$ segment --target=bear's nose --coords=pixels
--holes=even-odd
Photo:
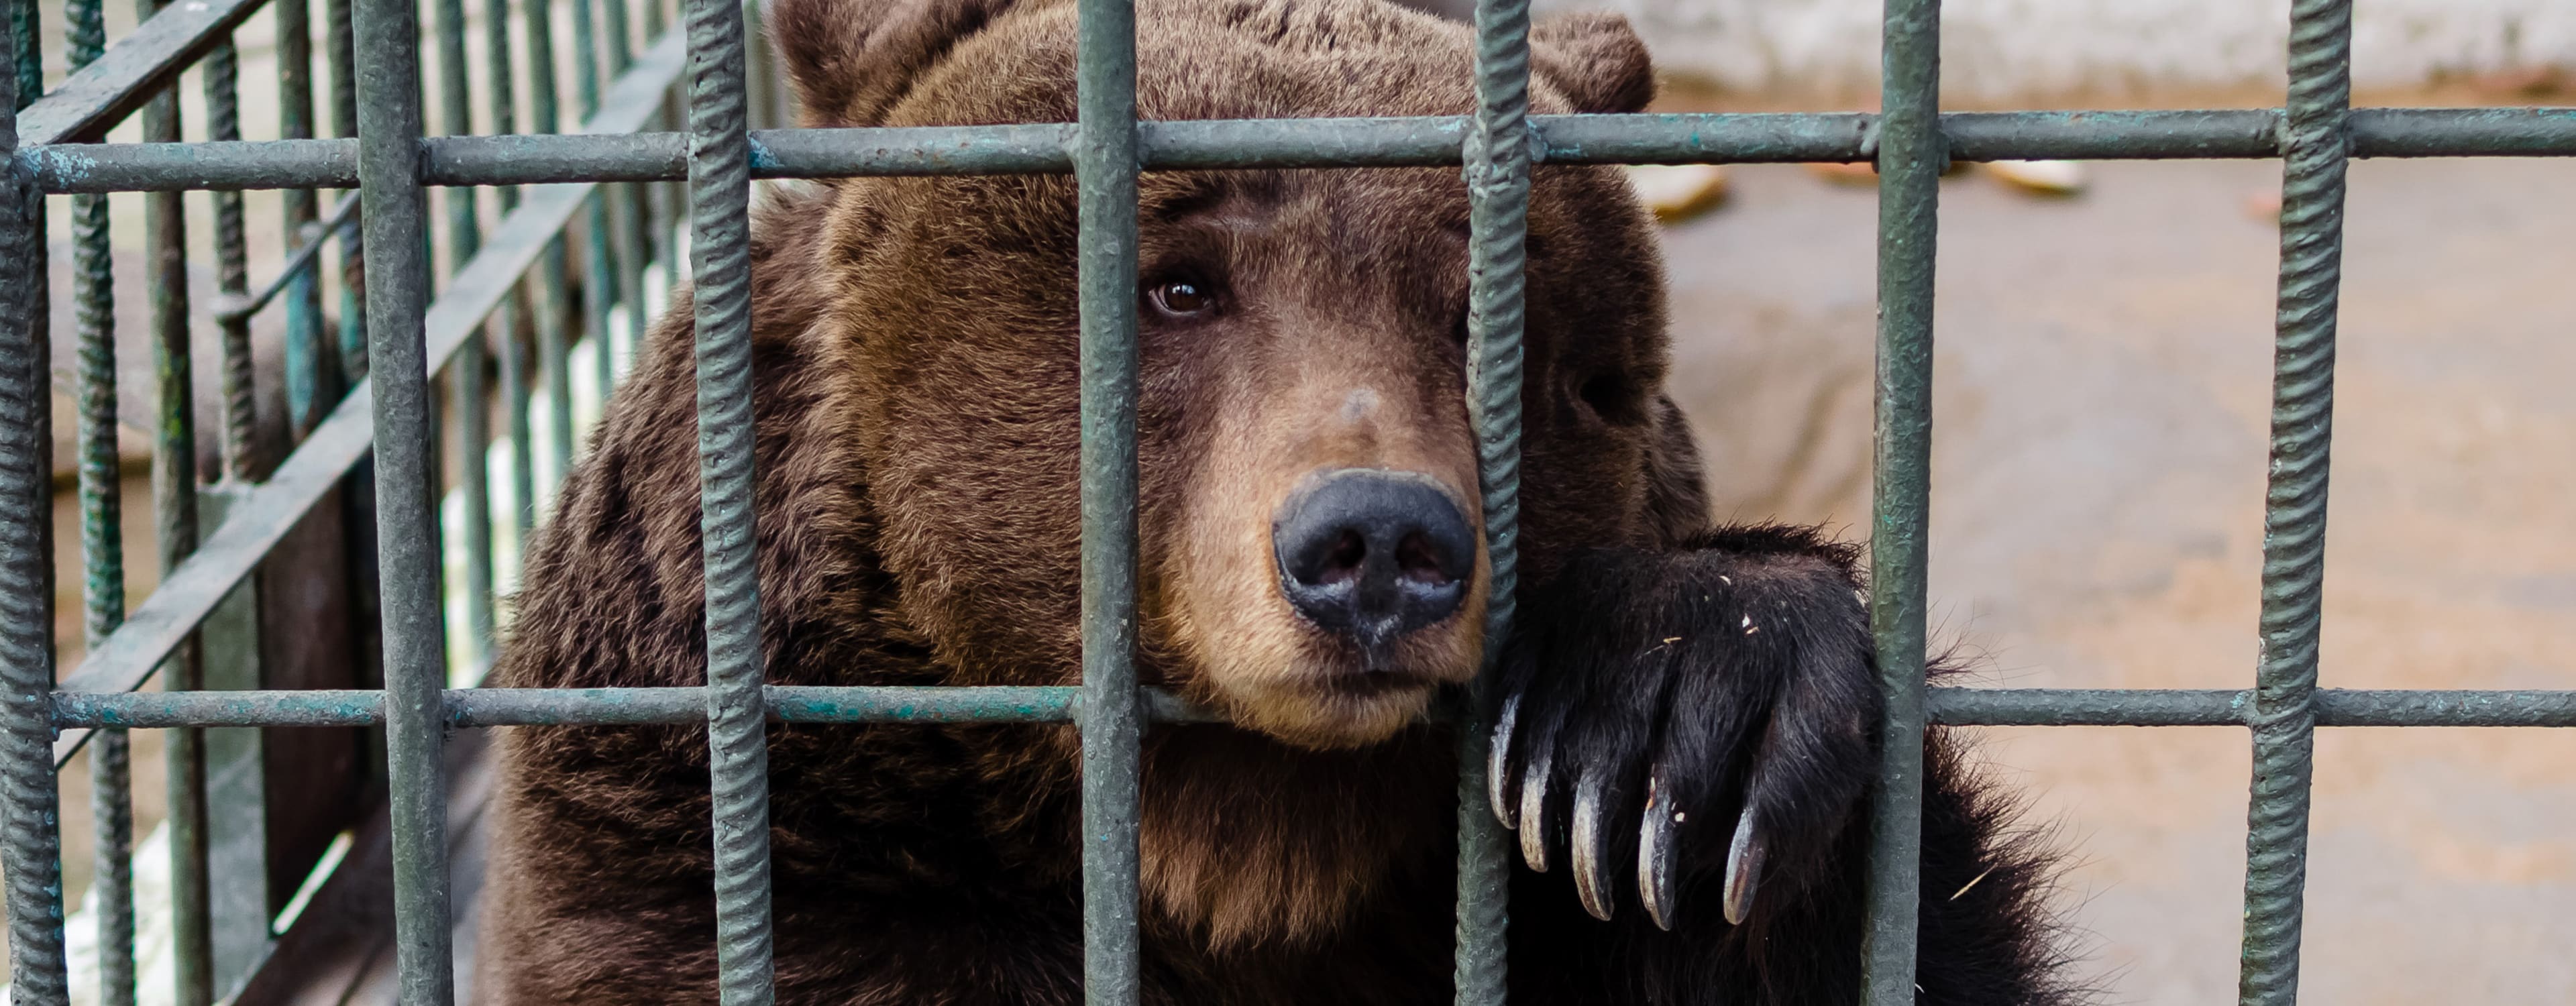
[[[1474,532],[1453,499],[1428,476],[1375,469],[1340,469],[1311,478],[1285,501],[1274,518],[1274,548],[1285,596],[1299,613],[1319,627],[1357,642],[1373,662],[1383,648],[1407,633],[1442,620],[1458,609],[1475,560]]]

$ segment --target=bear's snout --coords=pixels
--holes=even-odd
[[[1436,480],[1421,474],[1352,467],[1312,475],[1282,503],[1273,520],[1272,538],[1282,591],[1292,607],[1309,622],[1358,646],[1370,670],[1379,670],[1388,647],[1408,633],[1440,622],[1458,611],[1476,558],[1475,534],[1461,510]]]

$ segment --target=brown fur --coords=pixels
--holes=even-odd
[[[1140,439],[1144,679],[1225,711],[1243,726],[1155,729],[1146,746],[1142,843],[1149,1003],[1421,1002],[1444,997],[1453,773],[1445,737],[1417,723],[1432,694],[1478,665],[1483,562],[1469,604],[1398,650],[1409,686],[1363,696],[1330,687],[1352,659],[1280,601],[1268,543],[1271,514],[1298,480],[1321,468],[1374,465],[1429,475],[1475,516],[1475,463],[1462,402],[1466,200],[1457,169],[1152,173],[1141,184],[1145,280],[1221,262],[1230,310],[1214,323],[1176,323],[1145,311]],[[866,178],[798,187],[758,208],[754,235],[759,574],[768,680],[784,684],[1068,684],[1079,678],[1074,184],[1063,177]],[[1078,994],[1077,744],[1067,727],[772,727],[769,735],[781,1003],[1070,1003]],[[479,996],[487,1003],[713,1002],[706,750],[694,728],[508,729]],[[1578,547],[1676,542],[1705,523],[1698,459],[1660,386],[1666,365],[1660,270],[1647,217],[1612,169],[1538,169],[1531,218],[1521,558],[1523,582],[1542,582]],[[704,679],[691,336],[685,294],[662,320],[536,545],[498,682],[513,687],[696,685]],[[1155,119],[1461,114],[1472,107],[1466,29],[1372,0],[1143,0],[1138,4],[1141,113]],[[780,0],[771,26],[814,126],[947,125],[1071,120],[1074,8],[1062,0]],[[1643,46],[1616,17],[1545,21],[1535,33],[1538,111],[1633,111],[1652,93]]]

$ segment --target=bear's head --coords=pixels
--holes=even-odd
[[[1488,574],[1466,394],[1468,201],[1458,168],[1153,172],[1140,180],[1140,583],[1143,675],[1267,735],[1310,749],[1350,748],[1386,739],[1420,714],[1438,686],[1467,680],[1479,665]],[[831,183],[808,254],[825,307],[810,333],[853,374],[857,454],[900,621],[968,684],[1064,683],[1079,669],[1077,186],[1065,176],[859,178]],[[1543,579],[1570,549],[1657,536],[1662,511],[1690,511],[1697,477],[1676,417],[1659,392],[1666,365],[1662,280],[1649,220],[1616,168],[1539,166],[1529,216],[1521,537],[1522,577]],[[1377,0],[1138,0],[1138,108],[1149,121],[1460,114],[1473,110],[1471,31]],[[1076,12],[1070,0],[776,0],[768,26],[813,127],[979,125],[1074,120]],[[1621,18],[1591,15],[1543,20],[1534,34],[1533,106],[1540,112],[1636,112],[1653,91],[1646,51]]]

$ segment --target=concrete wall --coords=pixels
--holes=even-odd
[[[1945,93],[1957,102],[2029,100],[2054,96],[2113,96],[2280,86],[2285,70],[2287,0],[1946,0],[1943,17]],[[1873,94],[1878,74],[1880,0],[1536,0],[1541,9],[1614,9],[1629,15],[1666,70],[1733,89],[1788,95]],[[2363,89],[2414,87],[2448,78],[2543,66],[2576,68],[2576,0],[2358,0],[2355,24],[2355,83]]]

